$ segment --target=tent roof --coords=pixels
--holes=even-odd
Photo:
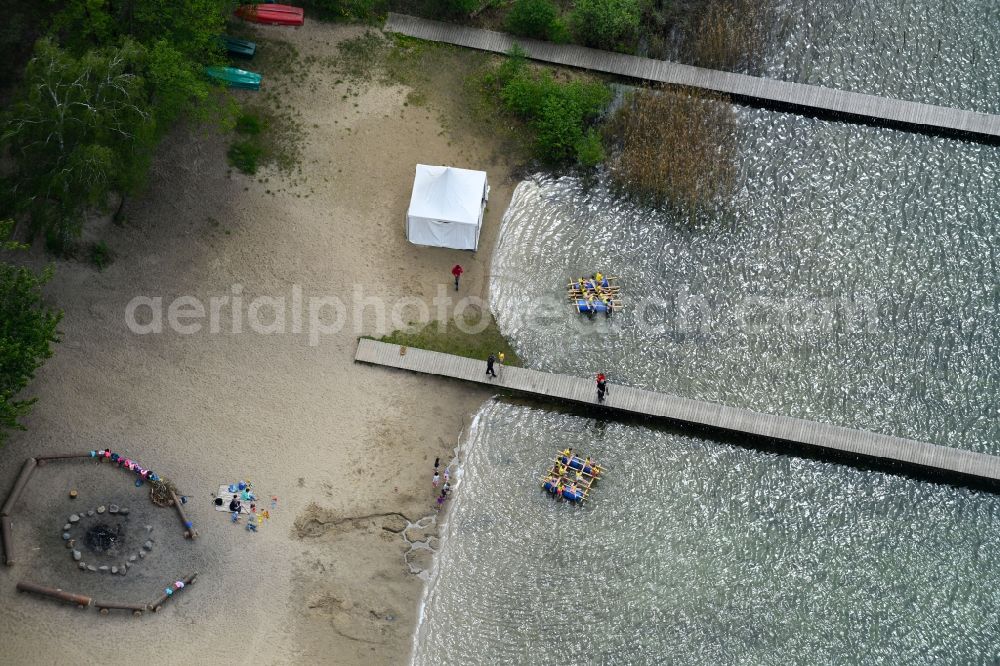
[[[487,175],[485,172],[442,166],[432,166],[417,164],[411,200],[408,212],[408,216],[444,221],[478,225],[480,216]]]

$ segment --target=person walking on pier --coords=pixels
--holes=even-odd
[[[451,272],[454,277],[455,289],[457,292],[459,289],[459,280],[464,271],[460,265],[456,264],[453,268]]]
[[[603,403],[606,395],[608,392],[607,381],[605,376],[602,372],[597,375],[597,396],[598,402]]]
[[[498,377],[494,369],[494,365],[496,361],[496,357],[491,353],[487,359],[487,363],[486,374],[490,375],[494,378]]]

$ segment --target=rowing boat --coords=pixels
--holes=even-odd
[[[260,4],[256,5],[243,5],[237,8],[236,15],[245,20],[262,24],[273,25],[302,26],[304,22],[304,11],[301,7],[279,4]]]
[[[256,43],[251,41],[239,39],[221,34],[219,41],[222,47],[231,55],[243,58],[251,58],[255,55],[256,49]]]
[[[206,67],[204,71],[207,76],[232,88],[254,90],[259,90],[262,78],[260,74],[232,67]]]

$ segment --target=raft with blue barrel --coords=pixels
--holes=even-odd
[[[596,275],[590,278],[579,278],[572,281],[567,285],[567,296],[577,313],[590,315],[603,314],[609,316],[622,308],[621,293],[621,287],[615,282],[616,278],[603,276],[598,280]]]

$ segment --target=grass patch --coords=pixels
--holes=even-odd
[[[484,90],[485,73],[494,68],[500,57],[445,44],[424,41],[400,35],[385,36],[380,32],[370,31],[362,35],[342,42],[338,47],[338,55],[323,62],[342,78],[336,82],[346,87],[344,99],[355,93],[362,83],[369,82],[385,85],[404,85],[411,89],[407,94],[405,105],[408,109],[424,109],[438,114],[438,119],[454,142],[476,143],[488,139],[490,144],[498,144],[497,156],[505,160],[524,163],[530,159],[533,133],[525,131],[526,124],[505,111],[497,104],[495,92]]]
[[[406,97],[405,105],[409,106],[420,107],[425,106],[427,102],[427,95],[421,91],[411,90]]]
[[[389,41],[376,31],[369,30],[357,37],[345,40],[338,44],[338,56],[330,62],[334,69],[348,79],[354,81],[368,80],[374,78],[376,74],[383,73],[387,55],[391,45]]]
[[[291,114],[257,106],[246,108],[236,119],[235,130],[239,137],[230,147],[227,154],[230,165],[244,173],[254,175],[263,165],[276,165],[281,171],[289,172],[298,165],[301,147],[301,126]]]
[[[485,361],[490,354],[504,353],[506,365],[521,366],[521,361],[499,330],[493,318],[489,315],[489,322],[485,329],[478,333],[468,333],[461,330],[453,319],[444,322],[434,321],[414,330],[398,330],[380,338],[373,338],[382,342],[446,353]],[[469,314],[464,317],[465,328],[471,329],[480,322],[479,315]]]

